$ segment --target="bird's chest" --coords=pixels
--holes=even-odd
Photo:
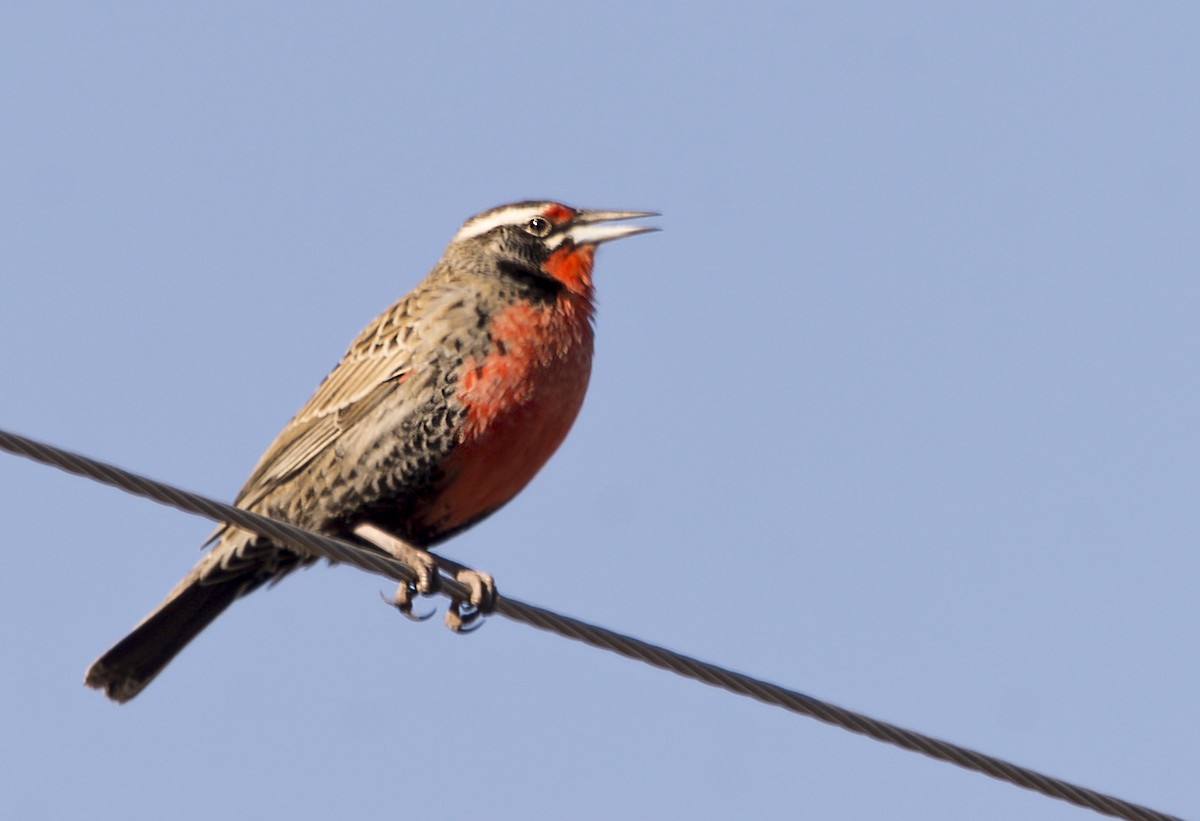
[[[590,375],[593,341],[589,310],[573,303],[562,302],[547,307],[522,303],[505,308],[493,316],[486,352],[465,358],[458,379],[457,398],[466,414],[453,448],[444,464],[444,481],[420,516],[430,528],[448,533],[466,526],[507,502],[529,482],[562,442],[581,408]]]

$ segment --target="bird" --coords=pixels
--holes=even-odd
[[[410,293],[393,303],[359,333],[335,367],[265,451],[234,501],[236,506],[394,556],[414,567],[418,581],[399,588],[393,603],[411,618],[412,595],[435,590],[441,568],[471,589],[470,602],[453,602],[445,621],[456,631],[495,605],[495,586],[491,576],[433,555],[427,550],[493,514],[526,486],[564,440],[583,403],[592,367],[595,305],[592,274],[596,247],[606,242],[659,229],[626,221],[659,215],[653,212],[578,209],[554,201],[523,201],[486,210],[463,223],[432,270]],[[185,646],[238,598],[317,560],[256,534],[224,523],[207,541],[213,546],[147,617],[88,668],[84,683],[122,704],[137,696]]]

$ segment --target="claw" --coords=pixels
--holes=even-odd
[[[386,603],[394,607],[409,620],[416,622],[426,621],[434,615],[436,608],[432,608],[426,614],[413,614],[412,609],[412,597],[413,589],[406,583],[401,583],[391,600],[380,590],[381,599]]]
[[[485,621],[481,618],[482,613],[477,607],[466,605],[460,600],[454,599],[445,613],[445,624],[452,631],[459,634],[467,634],[472,633],[481,627]]]

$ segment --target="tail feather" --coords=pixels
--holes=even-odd
[[[108,698],[124,703],[138,695],[185,646],[240,596],[257,586],[254,572],[201,581],[197,572],[193,571],[176,588],[159,607],[142,621],[134,630],[95,661],[85,674],[85,685],[104,690]]]

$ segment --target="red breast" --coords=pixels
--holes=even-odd
[[[455,447],[444,464],[444,486],[419,515],[439,531],[456,531],[506,503],[532,479],[566,437],[583,403],[590,375],[593,347],[591,274],[595,245],[571,246],[556,250],[542,267],[564,286],[555,299],[541,304],[521,300],[498,310],[490,322],[490,348],[482,358],[469,357],[463,363],[457,397],[467,413]]]

